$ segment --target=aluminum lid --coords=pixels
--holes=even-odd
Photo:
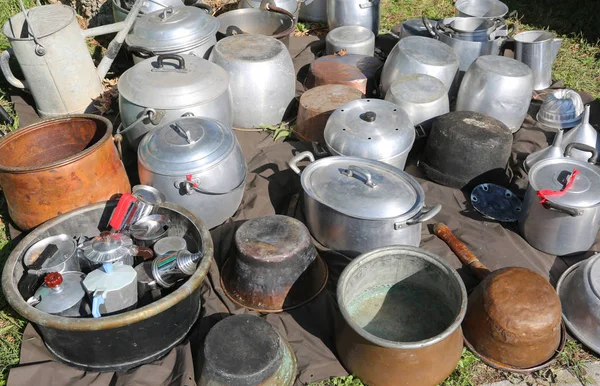
[[[128,46],[138,46],[152,51],[156,54],[169,51],[196,47],[208,39],[215,36],[219,26],[219,21],[200,8],[188,6],[186,7],[170,7],[150,13],[139,18],[134,24],[131,31],[127,36],[125,41]]]
[[[557,191],[561,191],[566,185],[570,177],[574,170],[578,170],[579,174],[576,177],[572,186],[561,196],[549,196],[548,198],[551,202],[569,207],[580,208],[587,208],[600,204],[600,168],[590,163],[570,158],[555,158],[543,160],[535,164],[529,172],[529,177],[530,185],[536,192],[543,189],[547,189]]]
[[[342,155],[360,157],[377,160],[387,160],[396,156],[407,153],[412,147],[416,136],[414,126],[408,114],[398,106],[390,102],[377,99],[361,99],[344,104],[333,112],[327,122],[324,133],[325,141],[330,150],[337,155]]]
[[[83,274],[78,272],[66,272],[61,274],[62,281],[57,288],[53,289],[44,284],[38,288],[34,295],[40,302],[34,306],[38,310],[52,314],[57,314],[69,309],[77,304],[86,295],[82,285]]]
[[[191,55],[183,54],[178,60],[155,57],[144,60],[126,71],[120,78],[118,84],[119,95],[136,105],[160,109],[176,109],[208,102],[215,99],[229,90],[229,74],[221,67],[204,59]]]
[[[401,39],[398,44],[398,48],[402,51],[409,57],[421,63],[433,66],[459,66],[459,59],[458,57],[450,46],[435,39],[421,36],[408,36],[408,37]]]
[[[282,54],[289,56],[289,53],[285,45],[279,40],[269,36],[254,34],[243,34],[237,35],[229,36],[221,40],[215,45],[214,50],[218,51],[223,58],[230,60],[252,62],[260,62],[269,61]]]
[[[54,256],[43,263],[41,269],[52,267],[54,267],[62,263],[71,257],[76,250],[77,244],[73,238],[65,234],[58,235],[45,238],[35,243],[28,249],[23,258],[23,262],[27,268],[34,264],[37,259],[48,245],[53,244],[57,246],[58,250]]]
[[[578,93],[570,89],[559,89],[547,96],[537,114],[537,121],[545,126],[553,128],[571,128],[580,123],[583,116],[584,108],[582,99]]]
[[[74,9],[65,5],[57,4],[50,4],[52,5],[37,6],[27,10],[27,16],[31,24],[31,30],[26,27],[27,23],[22,12],[13,16],[8,20],[3,28],[3,32],[7,37],[19,39],[34,39],[31,35],[32,30],[36,38],[42,38],[57,32],[61,30],[70,24],[76,16]]]
[[[374,34],[371,29],[368,29],[364,27],[355,25],[349,25],[345,26],[341,26],[334,29],[327,34],[326,39],[338,45],[356,45],[374,40],[375,38]]]
[[[391,100],[407,102],[413,104],[426,104],[434,102],[444,97],[447,93],[446,87],[442,81],[430,75],[424,74],[408,74],[400,76],[394,80],[387,92],[386,99],[390,93]]]
[[[119,233],[112,233],[106,236],[97,236],[83,244],[82,249],[85,258],[94,263],[102,263],[113,262],[119,260],[123,257],[131,254],[131,249],[133,246],[133,241],[129,236]]]
[[[378,220],[383,219],[393,219],[400,221],[411,218],[424,206],[424,193],[421,187],[415,179],[401,170],[390,165],[377,161],[354,157],[333,156],[324,158],[310,164],[301,174],[302,186],[308,195],[325,205],[339,212],[354,218]]]
[[[236,144],[235,136],[231,128],[214,119],[199,117],[184,117],[171,122],[147,134],[140,144],[138,151],[139,162],[147,169],[157,174],[181,176],[209,169],[221,161],[232,152]]]

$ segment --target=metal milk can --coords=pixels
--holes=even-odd
[[[534,90],[542,90],[551,86],[552,82],[552,68],[562,43],[562,39],[555,38],[551,32],[547,31],[527,31],[515,35],[515,59],[516,59],[528,65],[532,69],[534,82]]]
[[[126,21],[85,30],[81,30],[76,18],[76,11],[68,6],[57,4],[38,6],[27,10],[20,4],[23,11],[11,17],[4,25],[2,31],[7,37],[12,48],[4,51],[0,57],[0,69],[9,83],[15,87],[28,90],[33,96],[39,115],[44,118],[87,112],[91,109],[93,99],[99,96],[103,90],[102,81],[117,54],[144,1],[137,0]],[[85,42],[86,37],[119,32],[110,44],[106,55],[96,69]],[[15,56],[19,63],[25,79],[21,81],[14,76],[9,66],[10,56]]]

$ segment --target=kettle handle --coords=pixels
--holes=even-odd
[[[22,81],[15,77],[10,68],[9,61],[12,54],[12,49],[10,48],[4,51],[0,56],[0,68],[6,79],[12,86],[22,89],[26,89],[26,83]]]
[[[422,21],[426,29],[431,36],[435,38],[438,38],[438,36],[433,27],[430,20],[423,14],[422,19]]]
[[[593,147],[585,144],[579,143],[574,142],[567,145],[565,149],[564,156],[567,157],[571,157],[571,153],[573,149],[577,149],[578,150],[592,153],[592,156],[588,159],[587,163],[595,164],[597,161],[599,155],[597,150]]]
[[[297,164],[301,161],[305,159],[308,159],[311,163],[315,161],[314,155],[309,151],[305,151],[298,154],[288,161],[288,165],[296,174],[300,175],[302,173],[301,172]]]

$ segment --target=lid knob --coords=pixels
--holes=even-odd
[[[360,115],[360,117],[363,121],[368,122],[370,123],[375,121],[376,119],[376,113],[372,111],[368,111]]]
[[[48,288],[55,288],[59,286],[63,281],[63,277],[60,273],[56,272],[52,272],[47,274],[44,278],[44,282]]]

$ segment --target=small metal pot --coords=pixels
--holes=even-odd
[[[52,272],[64,273],[65,272],[76,272],[80,271],[79,258],[77,254],[77,243],[73,238],[65,234],[62,234],[54,236],[48,237],[39,241],[28,249],[23,258],[23,262],[27,269],[27,273],[39,276],[45,274]],[[56,245],[57,249],[56,253],[39,266],[38,259],[46,247],[51,244]]]
[[[407,245],[418,246],[421,239],[421,224],[435,216],[442,209],[440,204],[427,209],[424,204],[424,193],[418,182],[411,176],[395,167],[382,162],[362,158],[333,156],[315,161],[311,152],[302,152],[288,162],[291,169],[301,176],[301,182],[304,192],[304,211],[307,225],[312,235],[323,245],[351,257],[381,247],[391,245]],[[304,159],[309,159],[312,163],[301,172],[297,164]]]
[[[524,213],[519,222],[520,232],[527,242],[535,248],[552,255],[565,255],[587,251],[593,244],[600,229],[600,170],[595,164],[599,154],[595,149],[579,144],[570,144],[565,151],[565,158],[556,158],[543,160],[535,164],[529,172],[529,183],[523,203]],[[593,156],[586,162],[570,158],[573,149],[592,152]],[[561,195],[548,194],[548,190],[553,191],[564,191]],[[538,195],[540,190],[546,196],[545,200]],[[573,177],[574,170],[578,170],[578,174]],[[570,180],[572,185],[567,186]]]
[[[359,256],[346,267],[339,279],[337,289],[337,299],[345,323],[343,328],[337,330],[336,339],[337,352],[346,368],[369,385],[393,386],[398,385],[415,386],[439,384],[454,370],[461,356],[463,344],[461,326],[467,307],[467,293],[462,280],[454,268],[437,256],[415,247],[397,245],[376,249]]]
[[[508,126],[513,133],[519,130],[527,114],[533,92],[533,81],[531,69],[526,65],[516,60],[501,56],[487,55],[477,58],[469,68],[463,79],[458,92],[456,107],[456,111],[466,111],[477,112],[495,118]]]
[[[161,215],[155,214],[140,218],[137,222],[130,226],[129,231],[136,245],[150,248],[159,240],[166,237],[168,233],[169,225],[165,217]]]
[[[295,97],[296,77],[292,59],[284,44],[274,38],[261,35],[243,34],[225,38],[216,44],[211,54],[211,61],[222,67],[229,73],[231,80],[230,88],[233,101],[233,126],[241,128],[256,128],[262,125],[276,125],[281,122]],[[270,12],[248,9],[232,11],[233,12],[256,12],[270,14]]]
[[[325,142],[331,154],[338,156],[349,156],[377,160],[391,165],[403,170],[416,137],[414,125],[407,113],[396,105],[386,101],[375,99],[360,99],[340,106],[328,119],[324,133]]]
[[[141,256],[148,259],[153,257],[153,253],[150,249],[140,246],[134,245],[132,238],[124,234],[118,233],[110,233],[106,232],[89,240],[84,243],[81,248],[83,256],[90,262],[92,267],[96,268],[106,263],[119,264],[133,266],[134,262],[134,256]]]
[[[399,41],[394,47],[388,56],[381,75],[380,91],[385,96],[391,84],[402,75],[409,74],[425,74],[430,75],[442,81],[449,91],[452,85],[460,63],[458,56],[454,53],[453,49],[447,45],[434,39],[417,36],[409,36]]]
[[[332,30],[340,26],[351,25],[358,25],[367,28],[377,35],[379,31],[380,19],[380,0],[327,0],[327,20],[329,29]]]
[[[92,301],[92,317],[98,318],[134,309],[138,301],[137,290],[137,272],[132,266],[120,264],[115,266],[111,263],[106,263],[101,267],[87,274],[82,284]]]
[[[382,61],[372,56],[350,54],[341,56],[337,55],[328,55],[317,59],[311,63],[306,81],[306,86],[310,88],[323,85],[336,84],[351,86],[359,90],[363,94],[367,96],[372,96],[377,95],[377,80],[381,69],[383,65]]]
[[[375,48],[375,36],[371,30],[361,26],[340,26],[329,32],[326,37],[326,54],[329,55],[337,53],[343,50],[347,54],[355,54],[373,56]]]
[[[217,17],[220,24],[217,36],[219,40],[229,36],[248,34],[256,34],[271,37],[279,40],[287,47],[289,44],[289,40],[295,29],[296,25],[296,21],[293,14],[283,9],[267,4],[265,8],[257,9],[239,9],[226,12]]]
[[[508,12],[508,6],[499,0],[457,0],[455,4],[456,12],[456,16],[461,17],[495,18],[503,18]]]
[[[90,312],[90,308],[85,299],[85,292],[82,286],[82,281],[85,275],[80,272],[52,272],[45,275],[43,284],[38,288],[33,297],[27,300],[27,304],[33,306],[38,310],[54,315],[64,317],[82,317],[89,316]]]

